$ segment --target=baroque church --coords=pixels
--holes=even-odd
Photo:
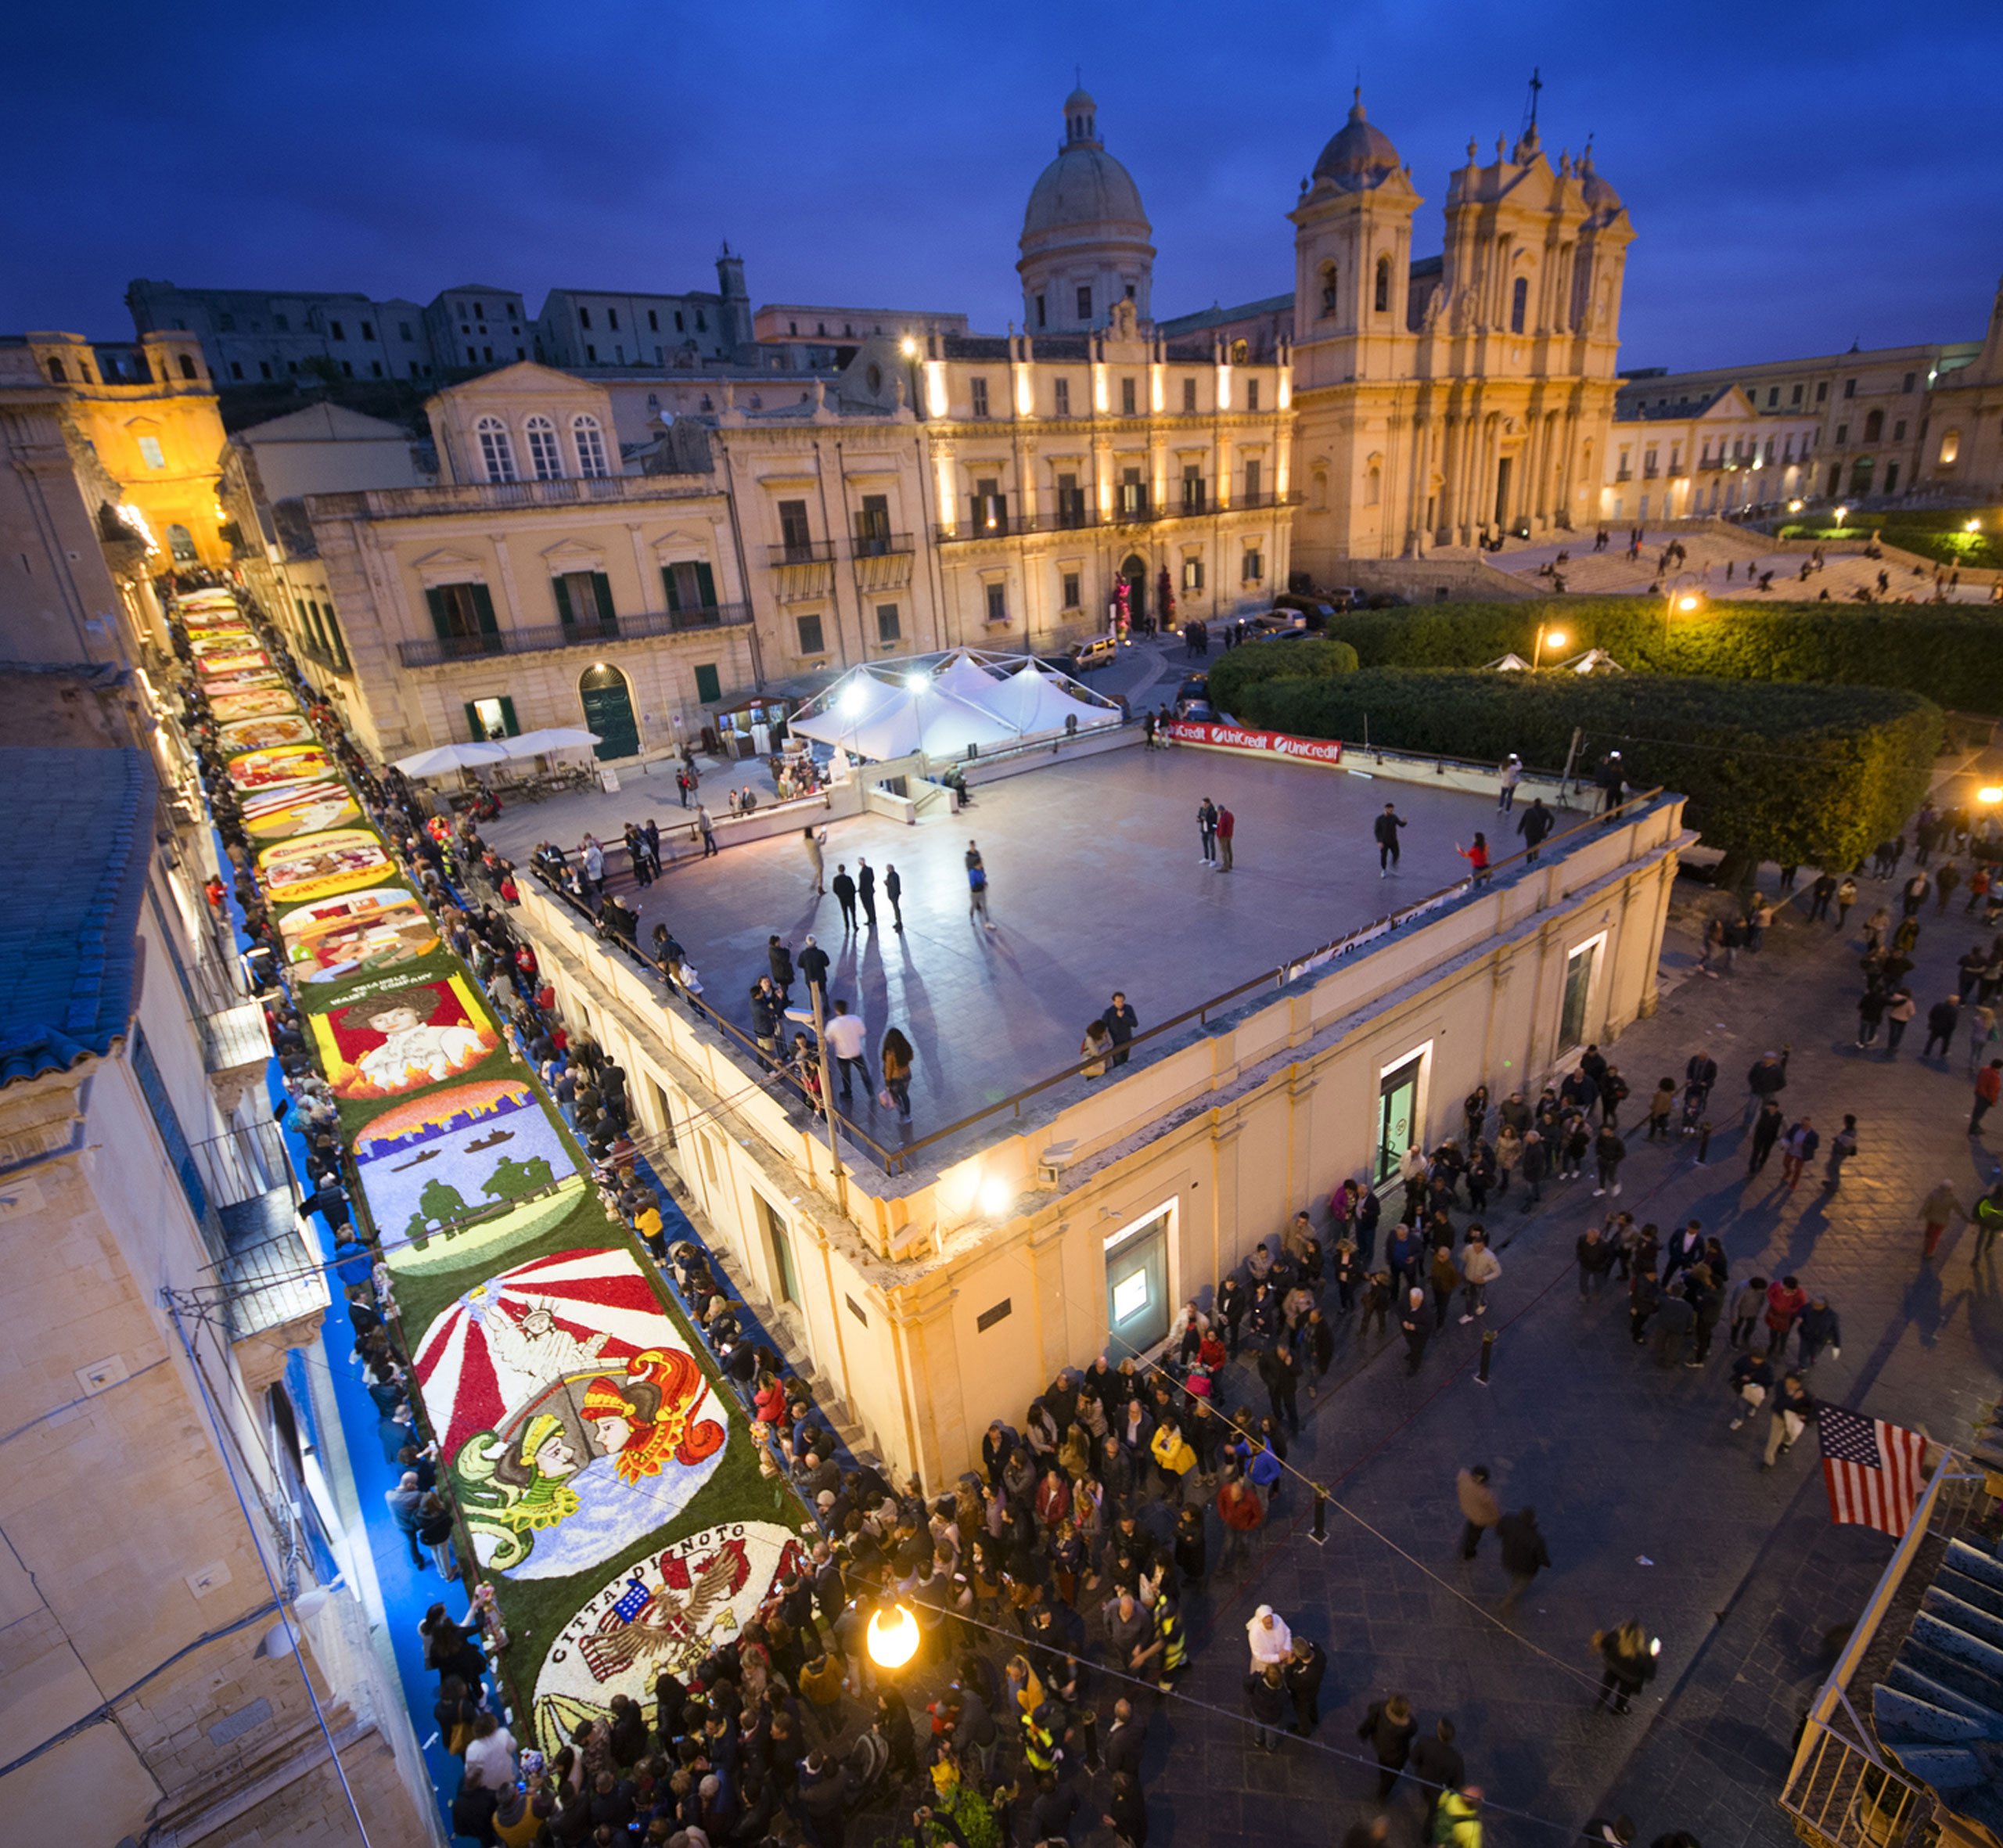
[[[1548,157],[1534,121],[1511,146],[1501,137],[1486,164],[1473,141],[1447,184],[1441,253],[1415,257],[1415,217],[1425,202],[1397,149],[1356,99],[1346,123],[1322,148],[1288,216],[1296,228],[1293,293],[1155,323],[1152,313],[1153,232],[1135,182],[1099,137],[1094,99],[1081,88],[1066,100],[1064,143],[1032,188],[1019,246],[1024,328],[1031,336],[1135,328],[1166,351],[1205,335],[1228,361],[1278,365],[1291,415],[1290,456],[1276,473],[1292,486],[1291,566],[1325,584],[1340,581],[1341,559],[1415,558],[1511,532],[1538,536],[1594,520],[1613,408],[1622,279],[1631,227],[1620,197],[1585,153]]]

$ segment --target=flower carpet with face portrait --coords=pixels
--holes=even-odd
[[[662,1669],[684,1673],[747,1620],[797,1556],[804,1511],[786,1490],[761,1478],[744,1408],[660,1284],[650,1260],[599,1195],[582,1152],[470,971],[453,951],[337,760],[261,638],[225,593],[203,591],[179,604],[210,734],[225,764],[287,975],[317,1060],[339,1105],[358,1225],[373,1233],[408,1345],[415,1390],[439,1451],[439,1483],[457,1505],[459,1554],[494,1590],[509,1641],[502,1670],[538,1742],[553,1753],[581,1720],[606,1716],[616,1692],[647,1701]]]

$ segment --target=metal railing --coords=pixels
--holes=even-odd
[[[327,670],[344,676],[352,676],[352,664],[301,632],[294,639],[293,645],[300,656]]]
[[[1984,1497],[1985,1475],[1952,1450],[1944,1450],[1927,1488],[1832,1672],[1811,1704],[1778,1804],[1791,1817],[1796,1835],[1819,1848],[1899,1848],[1930,1827],[1941,1804],[1933,1792],[1888,1765],[1850,1696],[1849,1689],[1922,1544],[1933,1533],[1951,1535],[1965,1523]],[[1842,1729],[1846,1717],[1855,1735]]]
[[[753,619],[749,602],[733,602],[682,610],[622,614],[610,620],[595,618],[573,623],[505,629],[490,633],[404,640],[398,644],[399,660],[405,667],[419,667],[466,660],[516,655],[705,631],[721,627],[748,624]]]
[[[689,476],[617,476],[363,491],[305,496],[308,516],[325,518],[415,518],[458,512],[487,512],[507,509],[581,504],[685,499],[722,493],[710,475]]]
[[[767,546],[768,564],[773,567],[831,562],[836,556],[834,541],[824,540],[788,541]]]
[[[1052,513],[1023,514],[992,511],[954,525],[935,524],[933,535],[938,544],[954,544],[1088,528],[1152,524],[1181,520],[1209,519],[1243,512],[1264,511],[1302,505],[1302,495],[1294,491],[1242,495],[1222,502],[1209,497],[1207,487],[1201,505],[1185,505],[1178,498],[1166,505],[1156,504],[1145,491],[1132,507],[1117,503],[1111,509],[1098,508],[1090,502]]]
[[[850,555],[852,559],[883,557],[915,552],[914,537],[908,534],[858,535],[850,541]]]
[[[210,1203],[218,1209],[238,1205],[252,1199],[284,1188],[297,1198],[297,1188],[285,1146],[283,1131],[278,1122],[268,1119],[234,1126],[222,1134],[191,1145]]]
[[[261,1004],[250,998],[198,1016],[196,1023],[203,1051],[205,1069],[213,1073],[262,1062],[269,1058],[272,1049]]]

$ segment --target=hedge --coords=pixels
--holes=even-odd
[[[1324,639],[1297,639],[1259,642],[1227,651],[1208,671],[1210,700],[1213,710],[1235,710],[1243,689],[1271,678],[1331,678],[1356,671],[1360,663],[1357,650],[1347,642]]]
[[[1781,526],[1776,536],[1783,538],[1805,538],[1827,543],[1837,541],[1855,541],[1875,532],[1885,544],[1930,559],[1947,567],[2003,568],[2003,542],[1999,541],[1997,511],[1959,509],[1942,512],[1894,514],[1879,519],[1866,512],[1840,526],[1827,520]],[[1978,530],[1972,534],[1965,530],[1969,519],[1978,520]]]
[[[1570,596],[1521,603],[1455,602],[1394,610],[1340,612],[1330,622],[1329,635],[1352,644],[1364,667],[1474,668],[1512,652],[1531,660],[1540,624],[1562,631],[1565,644],[1545,651],[1545,663],[1598,645],[1630,671],[1757,681],[1798,681],[1904,689],[1947,708],[2003,714],[2003,613],[1979,606],[1735,602],[1708,603],[1696,613],[1675,613],[1665,642],[1663,602],[1653,598]]]
[[[1505,674],[1375,668],[1336,678],[1260,679],[1246,686],[1232,711],[1241,721],[1312,737],[1497,761],[1513,750],[1530,764],[1555,768],[1565,764],[1576,727],[1584,733],[1577,764],[1586,775],[1609,750],[1620,749],[1631,786],[1667,787],[1688,796],[1688,818],[1709,845],[1758,861],[1847,868],[1900,829],[1926,794],[1942,728],[1940,710],[1914,694],[1894,689],[1737,684],[1714,679],[1650,675]]]

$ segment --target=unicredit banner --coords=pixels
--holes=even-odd
[[[1275,732],[1253,731],[1229,725],[1185,721],[1173,721],[1165,728],[1169,738],[1181,742],[1288,756],[1329,764],[1340,763],[1343,746],[1340,741],[1307,739]]]

